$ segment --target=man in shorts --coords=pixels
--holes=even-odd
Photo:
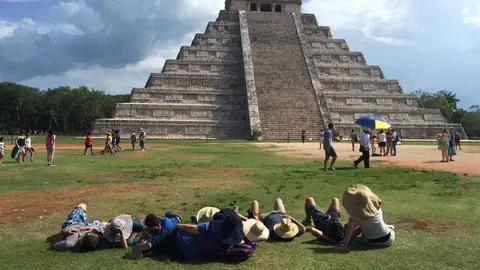
[[[313,198],[307,198],[305,202],[305,209],[306,217],[303,223],[306,226],[315,226],[312,229],[312,234],[319,239],[327,241],[333,244],[340,244],[343,240],[345,236],[345,230],[339,221],[341,216],[340,211],[340,203],[338,198],[333,198],[329,207],[326,213],[323,213],[317,206]]]
[[[325,172],[330,170],[335,171],[334,165],[338,157],[335,150],[333,146],[333,129],[334,127],[333,123],[329,123],[328,128],[324,132],[323,144],[325,152],[324,168]],[[327,169],[328,162],[330,158],[331,157],[332,157],[331,166],[330,164],[330,169]]]

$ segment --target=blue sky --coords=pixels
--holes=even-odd
[[[0,81],[9,80],[45,89],[61,85],[83,85],[113,93],[129,93],[133,87],[143,87],[151,72],[159,72],[166,59],[175,58],[181,45],[189,45],[195,33],[204,32],[207,22],[215,20],[219,10],[223,7],[224,0],[64,0],[0,0]],[[346,39],[352,51],[363,51],[369,64],[380,65],[388,78],[399,79],[405,92],[421,89],[432,91],[447,89],[456,93],[461,100],[461,106],[467,108],[472,105],[480,104],[480,78],[477,74],[480,69],[480,0],[310,0],[304,1],[303,13],[315,13],[320,24],[331,26],[334,37]]]

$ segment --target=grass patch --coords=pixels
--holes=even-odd
[[[16,164],[8,160],[0,166],[3,178],[0,182],[0,256],[4,269],[47,269],[98,268],[133,269],[150,268],[195,269],[204,265],[210,269],[280,269],[284,268],[309,269],[379,268],[384,269],[478,269],[478,247],[474,243],[480,241],[478,225],[480,218],[479,193],[480,181],[479,177],[466,177],[444,172],[431,172],[391,167],[375,167],[369,170],[351,168],[351,161],[337,163],[338,172],[327,173],[320,170],[321,162],[313,160],[294,160],[287,156],[281,156],[249,143],[238,141],[150,141],[151,147],[147,153],[142,155],[127,150],[115,156],[83,156],[82,141],[61,137],[59,143],[67,147],[57,154],[56,168],[47,168],[44,163],[44,153],[38,153],[36,163]],[[203,206],[229,207],[237,204],[243,214],[253,199],[258,200],[264,213],[270,211],[276,197],[283,198],[289,213],[302,220],[304,197],[313,196],[321,208],[325,208],[332,196],[340,197],[347,186],[356,183],[366,184],[383,199],[383,208],[387,222],[397,226],[397,242],[390,249],[366,250],[359,245],[353,245],[350,254],[337,254],[329,247],[322,246],[308,234],[290,243],[265,243],[260,245],[252,259],[240,265],[231,265],[203,262],[184,263],[146,259],[136,262],[122,260],[123,251],[118,249],[104,250],[88,254],[59,253],[48,250],[47,238],[57,233],[70,208],[76,203],[85,202],[89,205],[89,216],[106,220],[118,214],[127,213],[140,218],[151,212],[160,214],[172,209],[187,218]],[[342,223],[348,219],[344,213]]]

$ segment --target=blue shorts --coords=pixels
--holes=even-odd
[[[306,210],[311,216],[313,220],[316,229],[320,230],[324,235],[328,237],[335,242],[339,242],[343,240],[345,230],[343,226],[341,225],[340,220],[341,215],[339,209],[330,208],[325,214],[315,205],[310,205]]]

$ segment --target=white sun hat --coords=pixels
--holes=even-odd
[[[255,219],[249,219],[243,223],[243,230],[245,235],[249,241],[256,242],[262,242],[268,240],[270,232],[268,229],[262,222]]]
[[[121,237],[119,233],[115,234],[114,235],[114,230],[117,229],[121,229],[123,232],[124,237],[127,239],[129,238],[132,232],[133,226],[133,221],[130,215],[119,215],[111,220],[103,229],[102,232],[103,235],[108,241],[117,243],[122,241]]]

